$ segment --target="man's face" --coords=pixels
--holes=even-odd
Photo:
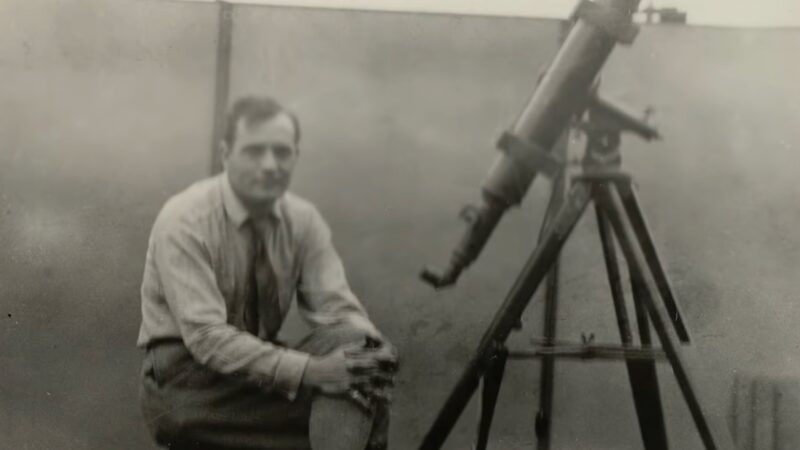
[[[224,166],[234,190],[245,202],[258,205],[272,202],[281,196],[287,189],[298,157],[298,150],[295,140],[295,129],[289,115],[281,113],[270,119],[249,124],[244,118],[238,121],[233,146],[225,149]]]

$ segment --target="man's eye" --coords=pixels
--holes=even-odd
[[[273,149],[276,158],[283,159],[288,158],[292,153],[292,148],[288,146],[278,145],[280,146],[274,146]]]
[[[259,156],[263,151],[265,149],[261,146],[246,146],[248,147],[244,147],[243,152],[247,155],[253,157]]]

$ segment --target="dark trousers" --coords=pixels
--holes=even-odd
[[[142,410],[149,429],[158,443],[173,449],[235,450],[295,450],[311,448],[315,450],[339,450],[386,449],[389,422],[388,405],[382,404],[371,414],[348,398],[315,394],[302,390],[293,402],[282,396],[265,392],[232,377],[225,376],[197,363],[180,340],[157,344],[148,349],[143,364],[140,394]],[[364,341],[364,333],[347,326],[318,327],[297,346],[298,350],[317,356],[325,355],[344,344]]]

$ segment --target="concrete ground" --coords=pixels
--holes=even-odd
[[[140,353],[134,346],[139,320],[138,292],[149,226],[167,196],[208,173],[216,20],[215,6],[161,2],[51,0],[0,3],[0,62],[4,76],[0,96],[4,109],[0,123],[0,270],[0,434],[7,449],[152,448],[139,414],[136,398]],[[547,182],[539,179],[521,208],[506,216],[484,253],[455,289],[436,293],[415,278],[423,263],[443,263],[462,229],[455,213],[474,198],[494,156],[493,141],[525,104],[537,74],[555,51],[557,25],[554,21],[245,7],[237,9],[232,74],[232,93],[269,92],[296,109],[304,126],[302,157],[293,188],[316,203],[328,219],[353,286],[380,328],[397,344],[403,357],[392,427],[393,449],[416,448],[533,245],[548,191]],[[615,51],[603,76],[603,91],[631,105],[652,105],[665,140],[649,145],[630,137],[624,141],[625,166],[636,175],[642,201],[695,339],[688,356],[696,364],[695,379],[712,413],[723,418],[728,411],[733,375],[744,371],[797,378],[800,305],[794,279],[800,259],[795,151],[800,140],[799,35],[797,30],[745,30],[684,27],[646,27],[633,47]],[[566,362],[557,366],[554,449],[640,449],[624,370],[619,364]],[[565,249],[559,336],[569,340],[593,331],[601,342],[617,339],[594,221],[588,214]],[[539,372],[535,363],[517,363],[508,368],[492,439],[497,449],[532,448]],[[700,448],[672,374],[664,366],[661,375],[670,438],[675,448]],[[476,414],[472,404],[445,448],[469,448]],[[540,331],[538,302],[527,312],[524,330],[512,339],[520,346]],[[303,331],[291,323],[285,333],[294,337]]]

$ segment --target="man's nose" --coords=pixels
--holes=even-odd
[[[277,170],[279,166],[273,151],[267,150],[261,159],[261,168],[264,170]]]

